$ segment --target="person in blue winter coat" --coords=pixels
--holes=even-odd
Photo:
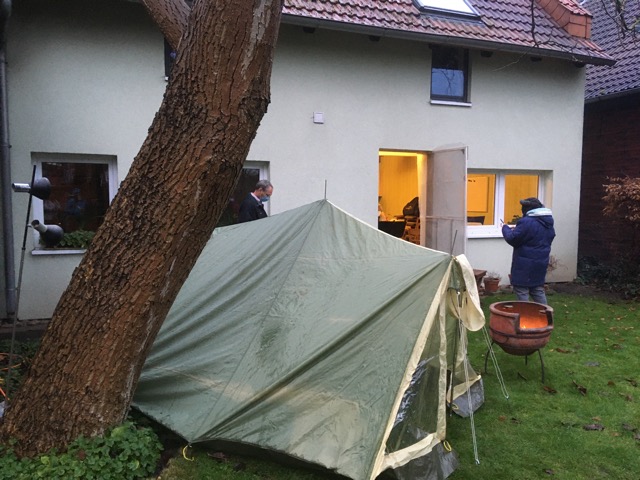
[[[536,303],[547,304],[544,286],[552,242],[555,237],[554,222],[551,210],[547,208],[536,197],[531,197],[519,201],[522,206],[523,217],[519,219],[513,228],[507,225],[502,224],[502,234],[507,243],[513,247],[511,270],[511,283],[518,300],[529,301],[529,295]]]

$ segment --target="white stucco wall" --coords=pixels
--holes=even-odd
[[[281,31],[272,80],[272,102],[251,149],[250,159],[271,161],[271,177],[277,189],[271,203],[272,214],[323,197],[326,179],[328,199],[375,226],[377,218],[378,148],[431,151],[441,145],[460,144],[468,146],[468,168],[546,170],[552,180],[545,199],[554,212],[558,234],[551,251],[561,262],[548,280],[569,281],[575,279],[579,200],[584,70],[570,63],[545,59],[535,63],[525,56],[496,53],[490,58],[481,57],[478,51],[471,52],[471,107],[431,105],[429,101],[430,51],[428,45],[384,38],[374,43],[365,36],[319,30],[308,35],[295,27],[284,27]],[[474,267],[500,273],[507,284],[512,249],[500,238],[470,238],[467,243],[467,253]],[[324,112],[326,123],[318,126],[312,122],[313,111]]]
[[[160,105],[165,88],[163,38],[151,21],[141,5],[128,2],[72,2],[42,0],[16,3],[9,24],[7,62],[12,182],[29,183],[32,172],[31,152],[116,155],[118,159],[118,180],[123,179],[146,136],[147,131]],[[31,255],[34,243],[30,229],[26,250],[18,316],[22,319],[50,317],[81,255]],[[28,194],[13,194],[14,232],[17,283]]]
[[[301,28],[284,25],[281,30],[272,77],[272,102],[251,148],[249,160],[268,161],[271,180],[276,188],[270,204],[271,215],[322,198],[326,188],[328,200],[373,225],[377,220],[378,152],[380,148],[428,151],[442,145],[461,144],[468,146],[468,168],[551,170],[554,187],[547,193],[557,224],[557,237],[552,252],[562,263],[550,279],[564,282],[575,278],[581,146],[582,98],[584,71],[568,63],[548,60],[532,63],[529,58],[496,52],[490,59],[471,51],[471,107],[429,105],[430,51],[428,45],[384,38],[375,43],[364,36],[318,30],[312,34],[303,33]],[[13,181],[28,182],[31,174],[31,152],[87,153],[117,155],[120,180],[125,175],[160,104],[164,89],[163,40],[139,4],[111,2],[111,10],[78,4],[71,8],[27,19],[19,8],[11,22],[8,56]],[[27,252],[19,318],[45,318],[50,316],[79,259],[79,255],[33,256]],[[500,238],[468,239],[468,256],[475,268],[499,271],[506,278],[512,249]],[[16,256],[18,260],[27,195],[13,195]],[[313,124],[313,112],[324,112],[325,124]]]

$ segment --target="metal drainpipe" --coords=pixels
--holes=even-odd
[[[6,46],[8,22],[11,12],[11,0],[1,0],[0,7],[0,182],[0,189],[2,193],[2,218],[4,253],[6,313],[8,318],[13,322],[16,312],[16,291],[14,245],[13,226],[10,154],[8,116],[6,66]]]

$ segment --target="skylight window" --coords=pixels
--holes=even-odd
[[[480,16],[466,0],[415,0],[421,10],[429,12],[430,11],[436,13],[460,15],[475,17]]]

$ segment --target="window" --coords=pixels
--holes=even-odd
[[[452,47],[432,46],[432,53],[431,80],[431,100],[439,101],[468,103],[469,98],[468,93],[469,74],[468,61],[468,50],[461,48]]]
[[[544,188],[547,175],[541,172],[506,172],[475,171],[467,173],[467,220],[469,237],[496,236],[501,236],[501,220],[508,224],[515,223],[521,215],[521,206],[518,200],[529,197],[539,197],[544,204]]]
[[[250,192],[254,191],[257,182],[262,179],[268,179],[267,162],[246,161],[243,167],[240,178],[233,193],[229,199],[227,207],[223,213],[216,227],[221,227],[236,224],[237,222],[240,205],[244,199]],[[268,212],[269,205],[268,203],[264,205]]]
[[[33,209],[33,217],[48,225],[54,224],[62,227],[65,233],[63,244],[58,250],[76,250],[86,248],[86,243],[102,223],[104,216],[117,189],[116,157],[112,156],[68,154],[37,154],[32,155],[36,168],[36,176],[48,178],[51,184],[51,193],[48,199],[43,201],[34,198]],[[38,235],[36,231],[36,248],[40,248]]]
[[[466,0],[416,0],[419,8],[423,11],[434,13],[461,15],[465,16],[478,17],[478,13],[474,10]]]
[[[171,47],[165,37],[164,42],[164,64],[165,80],[169,80],[171,73],[176,57],[176,53]]]

